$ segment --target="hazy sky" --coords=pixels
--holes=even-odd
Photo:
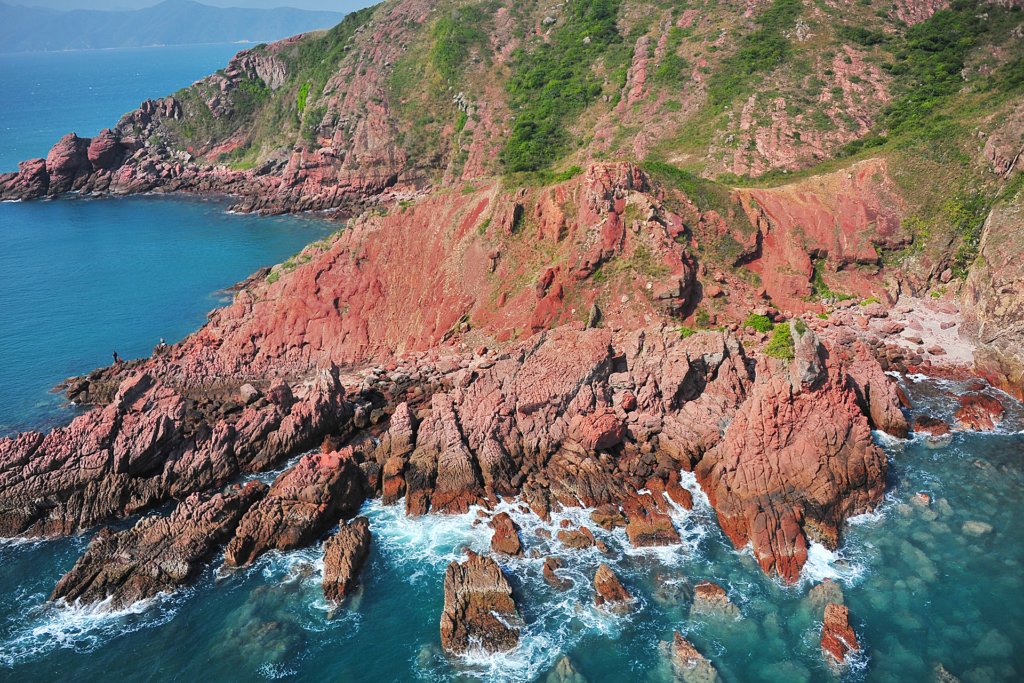
[[[265,9],[284,6],[310,10],[325,10],[341,12],[349,12],[375,4],[380,0],[197,0],[203,4],[221,7],[245,7]],[[138,9],[158,4],[158,0],[2,0],[8,4],[44,7],[58,10],[81,9],[112,10]]]

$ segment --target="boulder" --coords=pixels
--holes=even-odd
[[[579,550],[589,548],[595,545],[595,539],[592,532],[586,527],[581,527],[579,530],[565,529],[558,531],[557,536],[558,540],[565,545],[571,548]]]
[[[826,655],[834,666],[842,666],[846,664],[848,657],[856,654],[860,651],[860,646],[855,634],[848,621],[849,611],[847,607],[834,603],[829,603],[825,609],[821,645]]]
[[[594,576],[595,598],[595,606],[604,608],[616,612],[624,612],[629,610],[629,604],[633,599],[629,592],[623,587],[618,578],[608,565],[600,564]]]
[[[358,517],[349,522],[341,522],[338,532],[328,539],[324,544],[324,568],[322,584],[325,599],[334,602],[340,602],[354,590],[360,573],[370,551],[371,537],[368,518]]]
[[[914,432],[926,433],[934,438],[946,436],[950,434],[950,428],[948,424],[941,420],[925,415],[918,415],[915,420],[914,427]]]
[[[491,540],[491,547],[495,552],[512,556],[520,556],[524,553],[518,532],[519,528],[507,513],[503,512],[494,516],[488,525],[494,530]]]
[[[563,567],[563,561],[557,557],[546,557],[542,572],[545,579],[550,585],[561,591],[567,590],[574,585],[572,581],[568,579],[564,579],[555,574],[555,570]]]
[[[246,511],[267,492],[267,486],[258,482],[250,482],[243,487],[235,487],[226,492],[213,495],[194,493],[178,504],[169,517],[154,515],[143,518],[131,528],[117,533],[105,527],[92,540],[86,552],[58,582],[50,598],[83,605],[99,604],[100,611],[117,611],[161,593],[170,593],[189,581],[216,545],[228,541]]]
[[[609,504],[598,506],[598,507],[591,512],[590,517],[593,521],[601,527],[609,531],[617,527],[625,527],[627,523],[626,517],[622,514],[617,505]]]
[[[960,429],[975,431],[993,431],[997,423],[1001,421],[1005,408],[997,399],[977,393],[970,393],[960,397],[961,408],[957,412],[955,416],[956,426]]]
[[[442,645],[448,651],[455,654],[465,654],[472,649],[481,649],[487,653],[508,651],[516,647],[519,641],[521,620],[512,595],[512,589],[497,563],[493,560],[468,551],[468,560],[462,563],[454,561],[447,567],[444,584],[445,598],[440,625]]]

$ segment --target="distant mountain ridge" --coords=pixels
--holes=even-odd
[[[57,13],[46,9],[0,4],[0,52],[7,53],[235,42],[271,42],[288,36],[334,26],[345,16],[343,12],[311,11],[282,7],[269,10],[213,7],[188,0],[166,0],[152,7],[133,11],[75,10]]]

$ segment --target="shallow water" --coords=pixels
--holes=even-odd
[[[716,664],[726,681],[794,682],[839,680],[823,662],[818,645],[823,607],[808,600],[808,589],[826,575],[839,581],[864,653],[841,678],[852,681],[925,681],[938,661],[965,682],[1016,681],[1024,672],[1024,530],[1018,522],[1024,490],[1023,435],[956,434],[946,447],[935,449],[918,440],[899,443],[883,438],[892,472],[885,504],[876,513],[853,519],[838,554],[814,546],[800,586],[786,587],[764,576],[748,550],[736,551],[722,533],[694,481],[696,509],[673,514],[684,541],[679,547],[632,550],[623,531],[605,532],[588,521],[586,510],[566,509],[548,524],[508,503],[501,506],[519,522],[526,550],[562,556],[567,566],[558,573],[576,584],[564,594],[548,586],[541,577],[542,559],[502,559],[526,624],[519,649],[507,655],[450,660],[441,652],[439,630],[445,567],[467,547],[486,552],[491,532],[474,514],[406,519],[400,506],[365,505],[374,540],[360,591],[334,615],[320,593],[322,562],[319,547],[265,557],[250,569],[218,577],[219,560],[212,561],[190,589],[120,616],[91,616],[78,610],[45,606],[45,595],[85,548],[85,538],[0,546],[0,671],[19,681],[49,681],[75,673],[78,680],[181,681],[337,680],[352,681],[545,681],[557,658],[567,654],[586,681],[670,681],[658,644],[679,630]],[[599,562],[610,563],[637,600],[630,616],[613,616],[593,608],[591,578]],[[692,614],[684,585],[710,578],[726,588],[740,612],[737,618]],[[585,523],[616,552],[613,560],[593,549],[572,552],[534,533],[541,526],[555,533],[562,518]],[[934,383],[907,387],[940,409]],[[931,496],[928,507],[912,502],[919,491]],[[979,532],[969,521],[992,525]]]

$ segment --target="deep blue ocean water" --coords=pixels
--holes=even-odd
[[[221,575],[213,558],[190,588],[110,616],[46,603],[55,583],[85,550],[91,534],[47,542],[0,543],[0,681],[150,682],[335,681],[347,683],[409,681],[671,682],[659,644],[679,630],[716,664],[727,683],[802,683],[840,681],[823,662],[819,648],[821,611],[808,601],[808,589],[826,576],[839,581],[864,653],[841,680],[890,682],[929,681],[938,662],[966,683],[1012,682],[1024,679],[1024,441],[1021,405],[1002,395],[1009,409],[1000,434],[958,434],[942,449],[878,436],[890,459],[890,487],[881,510],[851,521],[838,554],[815,546],[800,586],[785,587],[763,575],[749,551],[732,548],[695,483],[696,508],[673,515],[685,543],[681,547],[633,550],[622,531],[605,532],[588,521],[586,510],[566,510],[548,524],[505,505],[520,526],[528,555],[535,548],[542,557],[502,560],[526,624],[520,648],[506,656],[452,661],[441,653],[439,631],[445,566],[466,546],[486,552],[491,531],[474,514],[407,519],[399,506],[366,505],[374,541],[359,593],[333,614],[320,594],[322,552],[318,545],[292,553],[270,553],[248,569]],[[165,197],[136,197],[116,200],[69,200],[0,205],[0,424],[6,429],[65,421],[71,413],[45,392],[55,381],[108,362],[112,349],[127,357],[146,355],[161,336],[173,342],[200,325],[220,290],[262,265],[280,261],[331,229],[313,218],[264,219],[225,215],[223,201]],[[599,562],[609,562],[637,600],[633,614],[615,617],[593,608],[591,579]],[[680,587],[708,578],[727,588],[740,616],[722,619],[692,614]],[[542,526],[555,533],[562,517],[586,524],[617,553],[612,561],[593,550],[570,551],[534,533]],[[948,421],[962,385],[923,379],[905,385],[917,407]],[[68,128],[91,134],[118,116],[91,118],[67,104],[53,136],[0,159],[37,155]],[[544,554],[561,555],[574,588],[559,594],[540,578]],[[179,83],[124,83],[143,91],[120,109],[175,89],[199,76],[191,73]],[[57,68],[43,93],[86,87],[88,68],[69,86]],[[566,680],[552,675],[552,666],[565,655],[580,675]],[[163,59],[160,51],[131,53],[138,74],[153,73],[137,62]],[[0,110],[6,123],[14,119],[7,90],[0,90]],[[930,506],[914,504],[918,492],[930,494]],[[34,126],[27,114],[19,126]]]

